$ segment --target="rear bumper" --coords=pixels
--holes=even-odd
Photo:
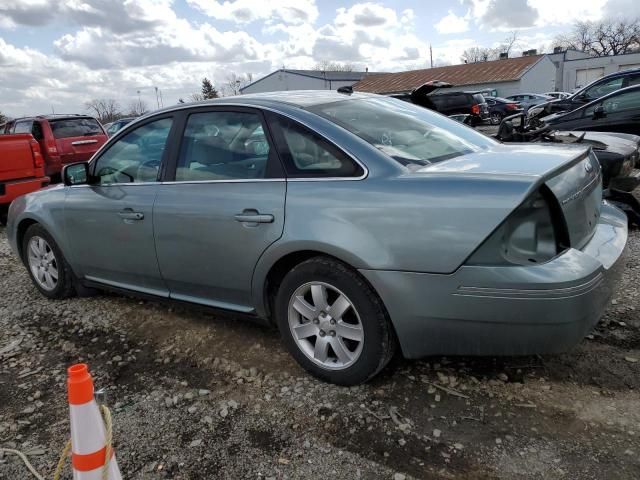
[[[592,239],[582,250],[570,249],[545,264],[508,267],[465,266],[448,275],[366,270],[361,271],[380,295],[390,314],[405,357],[416,358],[428,355],[523,355],[562,352],[574,347],[595,325],[607,306],[625,263],[623,259],[627,240],[627,220],[623,213],[609,205],[604,205],[597,229]]]
[[[0,205],[8,205],[17,197],[40,189],[48,185],[50,181],[49,177],[39,177],[37,178],[33,178],[21,180],[14,180],[7,182],[0,181]]]

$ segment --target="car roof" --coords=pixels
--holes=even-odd
[[[296,91],[287,91],[256,93],[225,97],[195,102],[177,104],[151,113],[155,115],[159,113],[169,112],[190,107],[197,107],[211,105],[239,105],[261,107],[275,107],[279,105],[284,105],[295,106],[304,108],[316,105],[362,98],[380,97],[375,94],[361,92],[345,93],[338,93],[337,91],[321,90],[298,90]]]
[[[28,116],[16,118],[11,120],[12,122],[30,120],[55,120],[78,119],[96,119],[90,115],[76,114],[47,114],[45,115],[40,115]]]

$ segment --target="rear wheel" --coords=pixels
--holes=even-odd
[[[389,361],[395,352],[396,341],[384,307],[375,293],[359,274],[340,262],[326,257],[315,257],[296,266],[286,275],[277,293],[275,309],[279,328],[284,342],[291,354],[307,371],[328,382],[344,385],[354,385],[367,381],[379,372]]]
[[[53,299],[62,299],[75,295],[72,272],[57,244],[48,232],[40,224],[33,224],[26,230],[22,245],[23,259],[34,284],[43,295]]]
[[[490,121],[492,125],[499,125],[501,122],[502,118],[503,118],[501,114],[497,112],[493,112],[490,116]]]

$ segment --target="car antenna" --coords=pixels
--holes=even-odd
[[[353,87],[351,86],[342,86],[337,89],[337,92],[343,94],[351,95],[353,92]]]

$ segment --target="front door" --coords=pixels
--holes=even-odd
[[[281,236],[283,231],[286,184],[276,152],[269,141],[262,114],[257,110],[238,108],[208,107],[188,114],[176,163],[169,171],[175,171],[170,181],[160,184],[154,210],[154,218],[156,246],[161,273],[167,284],[172,298],[241,311],[251,311],[250,291],[253,272],[259,258],[266,248]]]
[[[74,265],[78,266],[81,277],[96,282],[156,295],[168,296],[168,292],[160,274],[155,251],[153,229],[153,207],[158,189],[158,174],[173,121],[171,117],[151,121],[131,131],[111,145],[92,164],[93,180],[90,185],[85,185],[69,187],[65,205],[66,232]]]

